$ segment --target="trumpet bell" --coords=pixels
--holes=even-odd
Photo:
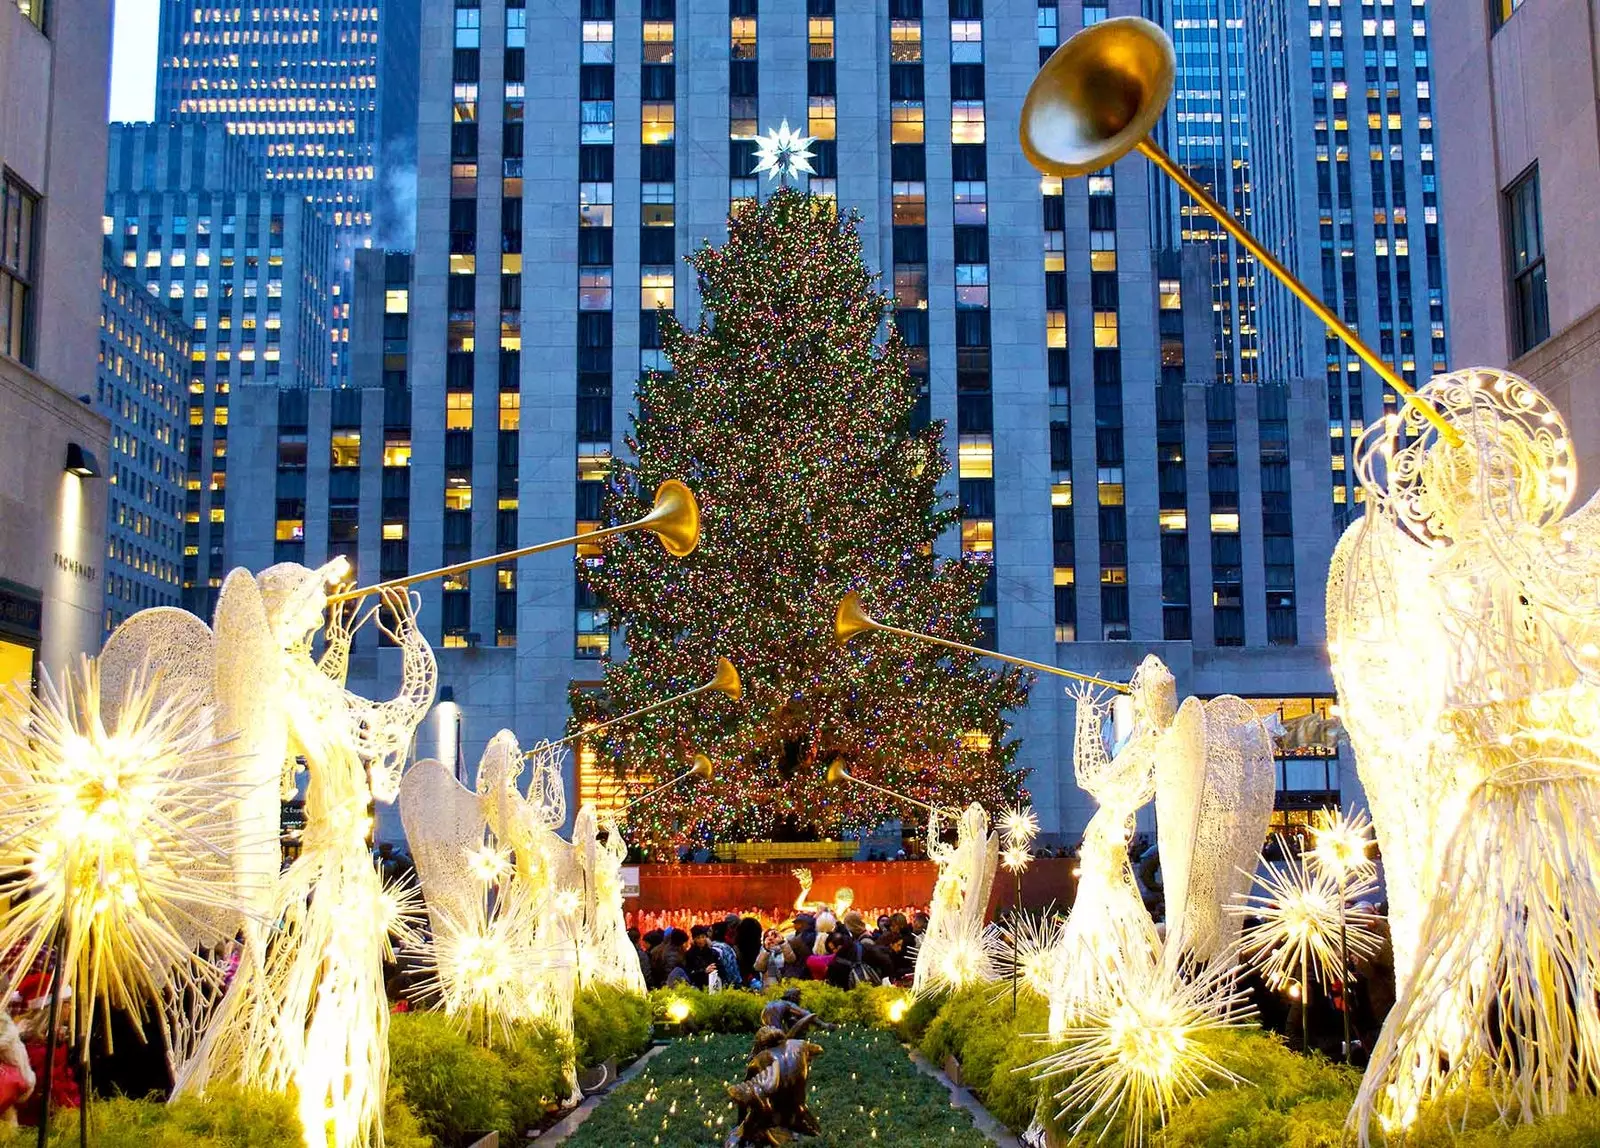
[[[829,767],[826,774],[826,783],[831,784],[837,784],[845,780],[850,780],[851,776],[844,762],[837,759]]]
[[[704,753],[694,755],[691,775],[707,781],[712,779],[714,772],[713,762]]]
[[[1073,36],[1052,55],[1031,84],[1020,116],[1020,143],[1030,164],[1046,175],[1074,178],[1103,168],[1132,151],[1149,136],[1170,97],[1175,77],[1175,55],[1171,40],[1160,26],[1139,17],[1119,17],[1098,22]]]
[[[692,491],[680,480],[668,479],[657,488],[652,511],[639,522],[657,536],[668,553],[677,558],[686,557],[697,548],[700,532],[700,520],[698,504]]]
[[[837,609],[834,627],[834,635],[838,643],[845,644],[858,633],[874,628],[877,624],[865,611],[858,592],[852,590],[841,600]]]
[[[736,668],[727,657],[719,657],[717,670],[713,679],[709,684],[709,688],[723,693],[736,701],[742,698],[742,683]]]

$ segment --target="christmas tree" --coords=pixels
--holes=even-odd
[[[612,768],[632,792],[682,769],[692,754],[704,751],[718,766],[713,782],[691,782],[635,812],[628,826],[630,840],[649,843],[766,838],[809,827],[831,836],[918,812],[860,786],[825,784],[825,765],[839,758],[857,776],[935,804],[960,806],[977,799],[993,810],[1020,793],[1005,713],[1026,703],[1028,677],[922,643],[874,633],[842,649],[831,633],[836,604],[852,588],[882,620],[970,644],[982,640],[973,613],[990,567],[980,557],[935,558],[932,544],[960,518],[938,489],[948,470],[941,423],[911,429],[917,390],[898,334],[884,334],[889,301],[863,263],[857,216],[839,221],[829,202],[781,187],[766,203],[740,211],[722,248],[706,246],[688,260],[698,274],[704,312],[693,330],[661,312],[662,346],[674,370],[641,378],[628,446],[634,460],[614,463],[604,509],[611,523],[639,517],[661,480],[680,477],[694,489],[702,509],[703,541],[689,558],[673,560],[649,534],[619,535],[580,573],[626,637],[628,657],[606,664],[602,691],[572,691],[573,730],[709,681],[718,655],[732,659],[744,681],[741,703],[713,693],[596,734],[597,768]]]

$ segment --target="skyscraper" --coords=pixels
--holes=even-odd
[[[1265,244],[1413,385],[1446,366],[1447,352],[1444,255],[1437,181],[1428,7],[1421,1],[1378,4],[1313,0],[1305,4],[1247,4],[1255,230]],[[1349,462],[1353,436],[1396,404],[1395,399],[1287,290],[1261,276],[1259,295],[1262,377],[1289,378],[1324,373],[1329,391],[1328,423],[1336,519],[1349,522],[1362,495]]]
[[[184,606],[209,619],[222,578],[232,563],[224,557],[231,391],[239,383],[256,379],[296,389],[324,385],[328,361],[332,230],[304,197],[264,183],[237,139],[218,125],[117,124],[111,128],[103,225],[112,260],[147,291],[181,314],[193,331],[189,357],[182,587]]]
[[[0,218],[0,684],[26,689],[40,664],[57,674],[100,647],[110,425],[92,406],[99,307],[100,240],[97,205],[110,46],[108,5],[81,0],[0,0]]]
[[[333,287],[331,382],[345,378],[343,345],[348,339],[350,263],[353,251],[383,237],[409,233],[415,148],[416,72],[419,0],[374,0],[369,4],[311,4],[296,0],[272,7],[218,6],[198,0],[167,0],[162,4],[156,122],[218,123],[245,148],[275,192],[292,198],[309,197],[335,230],[340,275]]]
[[[111,453],[106,461],[112,486],[107,525],[104,626],[107,633],[139,609],[182,604],[184,488],[192,331],[179,315],[149,293],[141,282],[111,259],[108,251],[102,274],[99,372],[96,384],[96,408],[111,418]]]
[[[1136,155],[1083,180],[1042,179],[1022,156],[1016,132],[1024,96],[1044,57],[1068,35],[1109,15],[1139,14],[1139,2],[1039,4],[1037,0],[891,0],[886,9],[809,0],[804,9],[740,0],[568,0],[540,6],[464,0],[424,10],[419,121],[419,226],[410,282],[359,293],[355,305],[407,355],[410,405],[403,411],[387,376],[349,404],[242,387],[240,420],[259,429],[233,477],[256,490],[305,488],[305,562],[316,565],[337,547],[309,525],[340,489],[356,491],[356,551],[364,576],[389,572],[391,533],[416,571],[571,534],[599,518],[600,490],[643,367],[670,368],[660,351],[658,305],[694,321],[699,299],[681,257],[726,235],[726,218],[771,185],[754,175],[754,137],[787,121],[816,137],[809,190],[859,212],[866,259],[879,272],[926,395],[925,416],[944,420],[963,525],[942,545],[990,554],[995,570],[981,614],[1000,650],[1124,680],[1147,652],[1160,654],[1189,693],[1239,693],[1291,714],[1329,703],[1332,691],[1320,649],[1327,552],[1326,400],[1320,375],[1297,387],[1216,383],[1212,267],[1158,243],[1148,165]],[[570,553],[554,552],[423,584],[421,620],[459,707],[467,762],[502,724],[529,742],[564,730],[569,684],[595,682],[600,656],[625,656],[622,637],[576,581]],[[1049,678],[1017,721],[1030,788],[1047,831],[1074,840],[1093,806],[1072,782],[1072,702]],[[234,559],[259,566],[296,519],[273,519],[263,497],[228,517]],[[1282,788],[1337,801],[1337,764],[1327,752],[1283,765]],[[362,634],[352,682],[395,671],[374,635]],[[604,776],[580,753],[570,792],[604,798]]]
[[[1251,121],[1248,87],[1244,0],[1152,0],[1150,16],[1165,28],[1173,40],[1179,70],[1161,132],[1166,150],[1221,204],[1249,227],[1253,212],[1251,178]],[[1204,249],[1208,258],[1214,341],[1215,376],[1219,382],[1254,382],[1260,377],[1256,322],[1255,262],[1208,216],[1159,173],[1152,173],[1163,208],[1157,213],[1158,235],[1163,245],[1192,244]]]

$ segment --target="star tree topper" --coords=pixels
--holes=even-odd
[[[815,154],[808,148],[816,137],[801,135],[798,131],[792,130],[785,119],[776,130],[755,137],[757,152],[757,162],[752,174],[759,176],[764,172],[774,180],[806,174],[816,174],[809,161]]]

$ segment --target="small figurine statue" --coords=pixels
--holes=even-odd
[[[726,1087],[729,1095],[741,1111],[741,1120],[725,1140],[725,1148],[771,1148],[792,1143],[799,1135],[817,1135],[821,1128],[805,1101],[811,1060],[823,1051],[822,1047],[797,1036],[816,1021],[816,1015],[800,1008],[801,1017],[788,1031],[766,1023],[758,1031],[744,1082]],[[799,1008],[791,1001],[774,1001],[763,1009],[763,1017],[778,1004]]]
[[[761,1012],[761,1027],[774,1029],[787,1034],[789,1038],[799,1038],[813,1025],[825,1031],[834,1031],[839,1025],[823,1021],[814,1013],[800,1005],[800,990],[791,988],[764,1006]],[[759,1041],[751,1056],[760,1051]]]

